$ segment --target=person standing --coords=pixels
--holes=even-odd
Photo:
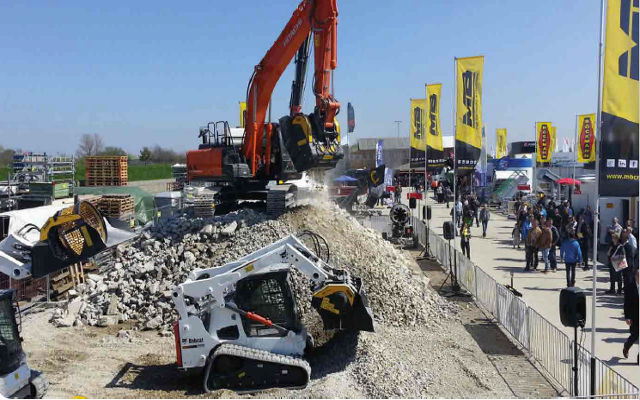
[[[578,218],[578,222],[576,231],[584,261],[583,266],[583,270],[587,271],[589,268],[588,260],[589,260],[588,254],[589,242],[592,235],[592,231],[590,226],[586,221],[584,214],[580,214]]]
[[[577,264],[582,262],[582,255],[579,244],[576,237],[575,233],[572,233],[567,240],[563,243],[564,253],[564,259],[566,267],[566,273],[567,287],[571,287],[575,286],[575,269]]]
[[[622,270],[622,275],[625,293],[633,284],[633,278],[635,271],[634,259],[635,255],[635,249],[629,239],[630,232],[626,229],[623,229],[620,238],[620,245],[624,251],[624,255],[627,263],[627,268]]]
[[[612,223],[607,229],[607,242],[611,240],[613,235],[620,235],[622,231],[622,226],[618,223],[618,219],[619,218],[615,217],[612,219]]]
[[[531,228],[528,230],[525,243],[526,251],[526,264],[525,271],[536,270],[538,265],[538,250],[536,246],[537,245],[538,237],[541,233],[540,229],[537,222],[532,215],[529,220]]]
[[[629,290],[625,290],[624,301],[624,315],[626,324],[629,326],[630,334],[629,338],[625,342],[623,348],[623,357],[628,359],[629,351],[633,344],[638,341],[639,335],[639,287],[640,283],[638,270],[636,270],[632,285]]]
[[[471,237],[469,225],[467,222],[464,222],[462,227],[461,230],[461,247],[463,255],[466,255],[470,260],[470,237]]]
[[[544,273],[547,273],[550,267],[549,254],[553,239],[553,235],[548,223],[545,221],[544,225],[540,225],[542,226],[541,232],[537,239],[536,244],[536,248],[540,249],[545,266]]]
[[[611,240],[609,241],[608,246],[607,254],[609,271],[610,283],[610,289],[604,293],[607,294],[616,294],[616,282],[618,287],[617,294],[622,294],[623,282],[622,275],[622,271],[618,271],[614,268],[613,263],[611,259],[618,249],[619,245],[619,235],[615,234],[611,236]]]
[[[448,185],[444,187],[444,195],[446,203],[446,207],[449,208],[450,198],[452,195],[451,189],[450,189]]]
[[[486,237],[487,228],[490,217],[490,211],[486,203],[483,203],[482,207],[480,211],[480,220],[482,221],[483,237],[483,238],[487,238]]]
[[[463,205],[460,199],[458,199],[454,205],[455,209],[456,220],[455,222],[458,228],[460,227],[460,222],[462,219]]]
[[[554,224],[552,217],[547,220],[547,226],[552,233],[552,242],[551,246],[549,250],[549,261],[550,267],[552,272],[556,272],[557,268],[557,264],[556,251],[558,244],[560,240],[560,235],[558,230]]]

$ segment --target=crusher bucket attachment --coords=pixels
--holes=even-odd
[[[319,314],[323,322],[324,329],[337,329],[351,331],[365,331],[374,332],[373,314],[371,309],[360,278],[354,277],[343,270],[334,270],[334,272],[340,272],[342,275],[341,279],[326,283],[318,290],[313,293],[312,301],[312,305]]]
[[[31,248],[32,264],[32,274],[34,278],[41,277],[61,269],[71,264],[85,260],[106,248],[107,238],[107,229],[103,218],[98,210],[90,202],[82,201],[74,205],[58,211],[53,217],[49,218],[40,231],[40,241]]]
[[[293,163],[296,170],[300,172],[315,168],[328,169],[334,168],[339,160],[344,157],[340,144],[340,138],[339,133],[333,133],[329,134],[313,126],[312,118],[302,114],[299,114],[293,117],[285,116],[279,120],[279,129],[286,149]]]

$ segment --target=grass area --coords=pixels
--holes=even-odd
[[[154,180],[155,179],[167,179],[172,177],[171,168],[171,164],[136,164],[128,166],[128,181]],[[84,163],[80,162],[76,165],[76,180],[85,180],[85,168]]]
[[[158,179],[167,179],[172,177],[171,168],[171,164],[135,164],[128,166],[128,180],[131,181],[151,180]],[[85,180],[85,168],[84,163],[81,161],[76,164],[76,180]],[[0,167],[0,181],[7,180],[7,175],[10,169],[9,167]]]

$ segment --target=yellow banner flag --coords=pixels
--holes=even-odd
[[[507,155],[507,128],[496,129],[496,159],[499,159]]]
[[[240,100],[239,105],[239,112],[240,110],[239,117],[239,126],[240,128],[244,128],[246,124],[246,111],[247,105],[246,107],[246,102]]]
[[[456,75],[457,87],[455,137],[456,169],[464,171],[473,171],[480,155],[482,144],[482,96],[483,56],[463,58],[456,58]]]
[[[595,146],[596,140],[596,132],[595,128],[596,124],[596,114],[578,115],[578,123],[577,154],[577,161],[583,163],[594,162],[596,158],[596,150]]]
[[[426,141],[425,132],[426,134],[425,115],[426,99],[410,99],[410,144],[411,148],[410,152],[410,168],[419,168],[424,167],[425,159]]]
[[[607,4],[606,36],[602,106],[602,111],[615,116],[637,124],[639,123],[639,90],[638,51],[638,16],[639,12],[637,0],[633,2],[629,0],[609,0]],[[632,3],[636,4],[632,8]]]
[[[550,149],[549,162],[553,161],[552,160],[552,155],[555,150],[556,144],[556,137],[557,139],[556,132],[556,128],[555,126],[551,126],[551,145]]]
[[[443,167],[446,161],[444,157],[442,136],[440,120],[440,104],[442,84],[426,85],[426,102],[427,100],[426,121],[427,126],[426,135],[426,140],[427,152],[426,156],[427,162],[427,169],[431,171],[436,171]]]
[[[547,163],[551,161],[551,155],[553,148],[552,127],[550,122],[536,122],[536,161],[539,163]]]
[[[426,86],[427,100],[428,109],[426,142],[427,146],[431,149],[443,151],[443,145],[440,121],[440,101],[442,84],[432,84]]]
[[[638,53],[639,43],[639,20],[640,8],[637,0],[608,0],[607,2],[602,99],[602,111],[600,117],[600,126],[596,127],[600,145],[598,149],[599,165],[599,196],[616,197],[634,197],[639,195],[639,159],[640,153],[639,116],[639,57]]]

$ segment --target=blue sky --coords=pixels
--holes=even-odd
[[[181,151],[196,147],[198,127],[211,120],[227,119],[234,127],[238,122],[238,101],[243,99],[251,71],[274,41],[298,4],[297,0],[194,1],[180,2],[159,0],[127,2],[45,1],[5,1],[0,6],[0,146],[37,151],[74,152],[81,134],[99,132],[107,143],[137,154],[143,145],[159,144]],[[532,139],[535,121],[549,120],[557,127],[559,137],[573,136],[576,114],[596,112],[599,0],[565,1],[424,1],[339,0],[338,67],[335,74],[335,92],[344,107],[338,119],[346,128],[346,103],[353,102],[356,112],[356,137],[396,136],[395,120],[402,120],[401,135],[408,135],[409,98],[423,98],[425,83],[443,82],[441,113],[444,134],[452,133],[453,57],[485,55],[483,114],[490,144],[495,142],[495,128],[507,127],[510,141]],[[273,118],[287,114],[292,68],[287,69],[273,95]],[[307,89],[304,106],[311,113],[315,101]]]

